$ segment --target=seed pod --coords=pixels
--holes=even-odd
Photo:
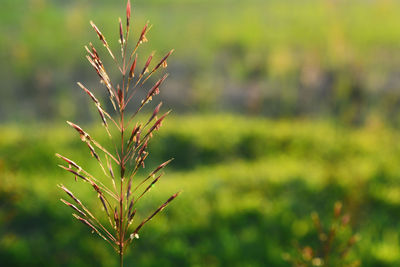
[[[169,56],[174,52],[174,49],[172,49],[172,50],[168,52],[166,56],[164,56],[164,57],[156,66],[153,70],[152,72],[154,72],[161,66],[163,66],[165,68],[167,67],[167,63],[166,62],[168,61],[166,61]]]
[[[137,62],[138,54],[136,54],[136,56],[131,66],[129,74],[129,79],[132,79],[134,77],[134,73]]]
[[[60,199],[63,203],[70,207],[83,216],[86,217],[86,214],[74,205],[68,202],[63,199]]]
[[[127,191],[126,195],[127,201],[129,198],[131,193],[132,179],[130,179],[128,183]]]
[[[81,167],[78,165],[73,161],[57,153],[56,152],[56,156],[62,159],[68,163],[68,164],[73,166],[77,169],[79,170],[77,171],[81,170]]]
[[[163,103],[161,101],[156,107],[154,110],[152,115],[149,119],[146,124],[147,126],[154,118],[158,119],[156,117]]]
[[[130,23],[131,11],[131,7],[130,0],[127,1],[126,15],[127,23],[126,21],[127,29],[127,33],[129,30]]]
[[[71,197],[77,204],[82,205],[81,201],[75,197],[71,191],[67,189],[64,185],[59,185],[59,187]]]
[[[159,94],[159,87],[164,81],[168,76],[168,74],[165,74],[161,79],[157,81],[155,85],[150,89],[145,99],[143,100],[142,101],[142,105],[143,105],[152,99],[153,96]]]
[[[90,21],[91,26],[92,26],[99,38],[103,43],[105,46],[109,46],[108,45],[103,34],[102,34],[98,28],[93,22],[94,21]]]
[[[122,46],[123,44],[124,46],[125,40],[123,34],[123,28],[121,20],[121,18],[119,18],[119,26],[120,36],[120,40],[119,40]]]
[[[148,22],[147,22],[142,31],[140,37],[138,41],[138,44],[141,44],[145,42],[148,42],[148,39],[146,38],[146,34],[148,30]]]
[[[141,76],[148,72],[148,68],[154,55],[154,52],[152,52],[152,53],[147,60],[143,69],[140,75]]]
[[[136,124],[132,131],[130,138],[128,142],[128,146],[130,144],[134,141],[134,139],[139,131],[140,131],[141,127],[141,123],[139,126]]]
[[[134,234],[137,234],[138,232],[143,226],[146,223],[150,220],[157,214],[161,211],[173,200],[181,193],[179,192],[173,195],[163,204],[151,215],[146,219],[135,229]]]
[[[99,199],[100,199],[105,210],[107,214],[109,214],[107,206],[105,202],[105,201],[104,197],[100,194],[98,194]]]
[[[118,224],[119,226],[119,219],[118,215],[117,208],[115,208],[114,215],[114,219],[116,227],[117,227]]]
[[[136,213],[136,208],[135,211],[134,209],[132,213],[130,213],[129,217],[129,221],[130,223],[133,219]]]

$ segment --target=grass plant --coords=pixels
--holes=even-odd
[[[127,1],[125,30],[121,19],[119,19],[119,40],[121,51],[121,58],[115,56],[106,39],[97,26],[91,21],[90,23],[105,49],[114,62],[122,77],[116,84],[108,74],[98,52],[92,43],[85,47],[87,52],[87,59],[95,70],[106,90],[112,107],[112,113],[107,111],[95,95],[83,83],[78,83],[79,87],[87,94],[94,104],[99,114],[103,126],[109,138],[111,149],[99,143],[88,133],[78,125],[72,122],[67,122],[79,135],[81,140],[88,148],[93,159],[97,161],[103,177],[97,177],[70,159],[60,154],[55,154],[66,164],[58,166],[75,176],[75,181],[79,180],[90,186],[97,194],[99,206],[106,220],[102,219],[85,204],[70,190],[62,184],[58,186],[68,195],[71,200],[60,199],[62,202],[74,210],[73,216],[112,246],[119,255],[120,261],[120,266],[123,266],[124,253],[130,244],[139,237],[139,232],[142,227],[178,196],[179,192],[174,194],[146,218],[137,224],[134,221],[138,202],[163,176],[162,170],[172,159],[162,163],[141,180],[137,180],[136,175],[140,169],[145,167],[145,161],[148,156],[148,145],[154,134],[161,126],[169,111],[157,118],[163,102],[159,102],[148,120],[138,121],[136,116],[153,97],[159,94],[159,89],[168,75],[164,75],[152,86],[146,89],[148,80],[159,70],[167,66],[167,58],[172,54],[173,49],[151,68],[154,52],[147,58],[143,68],[138,69],[138,48],[147,41],[146,35],[151,27],[147,22],[134,45],[132,52],[129,52],[128,42],[130,35],[131,3]],[[132,114],[127,113],[127,105],[136,100],[138,100],[136,111]],[[141,99],[137,97],[142,90],[147,90],[147,94]]]
[[[283,256],[295,267],[320,266],[332,266],[357,267],[361,265],[361,261],[359,260],[349,259],[349,253],[358,240],[358,235],[353,233],[350,224],[350,214],[343,214],[341,202],[336,202],[333,209],[333,218],[327,231],[324,229],[323,224],[317,212],[313,212],[311,215],[314,226],[317,232],[319,244],[314,248],[310,245],[301,247],[297,244],[297,254],[293,257],[287,254]]]

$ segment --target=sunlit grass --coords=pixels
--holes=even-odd
[[[292,241],[307,239],[314,235],[310,216],[311,211],[318,211],[322,219],[328,218],[334,202],[340,200],[352,215],[353,226],[361,238],[352,255],[361,259],[364,266],[398,266],[397,243],[387,233],[399,227],[400,213],[398,193],[400,189],[399,147],[396,143],[399,132],[379,124],[370,124],[360,128],[352,129],[327,121],[287,120],[276,121],[230,115],[211,116],[174,116],[166,121],[150,151],[153,160],[146,163],[153,167],[173,154],[176,158],[166,170],[161,182],[152,189],[153,198],[142,198],[143,209],[137,218],[143,218],[177,188],[182,189],[182,197],[156,220],[151,222],[142,234],[145,238],[138,240],[139,244],[128,258],[128,262],[146,265],[207,265],[216,266],[236,263],[245,264],[251,262],[256,266],[262,266],[266,262],[272,266],[286,266],[281,254],[292,249]],[[86,159],[87,149],[74,139],[74,132],[62,125],[44,127],[15,125],[3,125],[1,129],[0,164],[2,178],[0,182],[0,198],[6,205],[0,213],[0,223],[6,230],[1,233],[4,237],[0,244],[0,252],[8,258],[10,263],[22,263],[24,257],[31,259],[33,251],[39,255],[50,257],[50,265],[61,262],[68,266],[85,265],[81,257],[88,257],[98,264],[113,264],[108,256],[113,252],[99,246],[97,240],[89,238],[86,229],[74,224],[57,199],[61,196],[55,185],[59,183],[68,183],[89,205],[95,205],[90,191],[79,182],[75,183],[56,167],[57,161],[53,154],[55,146],[80,161]],[[100,136],[104,128],[87,126],[88,133]],[[53,245],[54,241],[59,244],[52,249],[58,252],[53,256],[43,244]],[[48,231],[57,232],[53,237],[48,236]],[[33,261],[32,266],[37,266],[41,261]],[[95,162],[87,167],[95,169]],[[35,240],[36,233],[42,237]],[[23,226],[29,222],[30,228]]]

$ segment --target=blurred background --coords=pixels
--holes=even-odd
[[[295,255],[298,247],[319,248],[318,235],[310,215],[317,211],[324,226],[329,229],[334,203],[340,201],[351,220],[330,254],[339,258],[349,236],[356,233],[358,240],[340,266],[360,261],[362,266],[400,266],[400,142],[400,2],[395,0],[134,0],[132,4],[133,34],[135,41],[147,20],[154,25],[146,37],[150,40],[139,49],[139,67],[143,65],[149,54],[155,50],[155,61],[159,61],[171,48],[176,50],[168,61],[169,78],[147,111],[163,100],[163,110],[174,110],[151,144],[148,166],[153,167],[174,156],[174,162],[167,168],[165,178],[143,202],[143,217],[177,190],[183,190],[182,195],[157,218],[146,226],[128,255],[127,266],[292,266],[287,257]],[[93,206],[97,205],[90,192],[57,167],[56,151],[65,154],[96,172],[96,162],[88,161],[86,148],[64,122],[70,120],[82,125],[105,144],[108,140],[99,124],[97,111],[75,83],[81,81],[106,103],[106,92],[85,57],[84,45],[94,42],[114,80],[118,73],[88,22],[93,20],[106,37],[115,54],[119,54],[118,33],[118,17],[125,18],[125,0],[0,0],[0,266],[115,266],[117,258],[112,249],[70,216],[70,210],[57,200],[63,195],[55,185],[62,183],[75,189]]]

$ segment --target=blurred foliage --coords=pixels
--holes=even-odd
[[[321,223],[318,213],[314,212],[311,215],[314,225],[314,238],[310,238],[309,244],[305,246],[295,243],[296,252],[291,254],[288,253],[283,256],[287,261],[292,263],[293,267],[326,266],[349,267],[358,267],[362,264],[360,260],[348,259],[351,252],[352,248],[357,241],[357,235],[353,233],[351,227],[349,227],[351,216],[350,214],[342,214],[342,202],[336,202],[334,206],[332,217],[330,225],[326,226]]]
[[[379,115],[396,126],[399,122],[399,104],[398,71],[400,67],[400,26],[399,19],[400,3],[395,0],[372,1],[358,0],[351,1],[341,0],[245,0],[138,0],[133,2],[134,33],[136,37],[148,18],[154,25],[148,37],[150,41],[140,52],[142,62],[153,49],[158,50],[155,58],[160,58],[171,48],[177,49],[170,61],[171,76],[162,93],[167,104],[177,110],[211,112],[216,110],[245,112],[251,114],[263,114],[271,116],[332,116],[346,123],[360,125],[371,116]],[[83,117],[87,112],[84,105],[77,107],[72,102],[83,103],[79,89],[73,85],[77,81],[85,81],[90,88],[97,87],[96,76],[85,61],[83,46],[96,38],[87,21],[94,19],[117,52],[118,48],[117,17],[123,15],[125,0],[114,1],[98,0],[2,0],[0,4],[0,57],[3,63],[0,67],[0,120],[19,120],[26,121],[38,118],[51,119],[73,115]],[[99,42],[93,43],[100,48]]]
[[[152,197],[142,199],[143,213],[138,215],[136,223],[178,188],[183,190],[181,197],[144,228],[140,237],[127,256],[127,264],[141,266],[289,266],[282,256],[293,248],[293,241],[308,245],[315,232],[309,213],[316,211],[323,225],[329,225],[332,207],[336,201],[342,201],[351,217],[349,226],[361,237],[349,254],[350,259],[361,260],[361,266],[400,266],[399,230],[400,222],[400,155],[399,132],[375,121],[370,121],[362,128],[352,129],[332,121],[287,120],[275,121],[226,115],[210,116],[170,117],[153,140],[147,165],[150,168],[171,157],[176,159],[166,170],[166,175],[153,190]],[[0,266],[112,266],[118,263],[111,247],[105,247],[102,241],[91,235],[87,228],[73,220],[69,209],[57,200],[63,195],[55,184],[63,183],[71,187],[89,206],[98,204],[90,191],[80,183],[73,182],[73,178],[56,167],[58,161],[52,152],[64,151],[66,156],[74,157],[77,163],[88,162],[89,170],[96,169],[96,162],[88,159],[88,151],[70,127],[44,125],[2,125],[0,131]],[[104,136],[104,128],[85,126],[93,136]],[[107,144],[105,137],[97,140]]]

